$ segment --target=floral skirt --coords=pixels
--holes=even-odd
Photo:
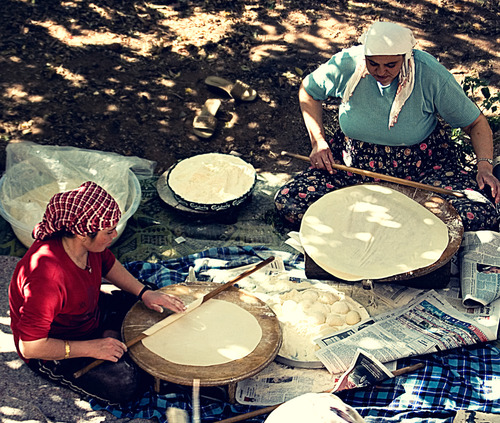
[[[430,185],[465,192],[469,194],[462,198],[450,196],[446,198],[455,208],[462,219],[465,231],[490,230],[499,231],[499,219],[497,207],[484,193],[479,193],[474,173],[465,170],[465,158],[459,149],[451,142],[445,129],[439,125],[423,142],[410,146],[385,146],[349,139],[338,129],[329,143],[336,163]],[[324,195],[339,188],[362,183],[374,182],[372,178],[335,169],[333,175],[326,171],[312,168],[296,176],[276,192],[275,203],[278,214],[295,228],[299,227],[301,219],[309,206]]]

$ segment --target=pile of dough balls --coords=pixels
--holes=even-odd
[[[344,299],[340,298],[336,293],[319,289],[312,288],[302,291],[292,290],[286,293],[272,297],[268,302],[280,322],[283,336],[283,343],[278,355],[287,358],[300,361],[318,361],[315,352],[319,347],[313,341],[320,336],[329,334],[361,322],[360,313],[353,309],[353,305]]]

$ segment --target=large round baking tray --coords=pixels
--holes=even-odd
[[[243,358],[226,363],[212,366],[193,366],[177,364],[164,359],[150,351],[141,341],[129,349],[129,355],[141,368],[156,378],[185,386],[192,386],[194,380],[198,379],[201,387],[227,385],[250,377],[258,373],[273,361],[281,345],[282,339],[279,323],[274,313],[265,303],[257,298],[232,286],[218,294],[218,299],[234,303],[252,314],[262,327],[262,339],[254,350]],[[143,331],[169,315],[171,311],[165,310],[162,314],[146,308],[143,303],[139,301],[127,313],[122,326],[122,335],[125,343],[140,335]],[[221,284],[196,282],[175,284],[160,288],[164,292],[178,296],[188,304],[220,286]]]
[[[182,205],[188,209],[203,212],[218,212],[227,210],[238,206],[244,202],[251,196],[256,184],[257,178],[256,172],[254,172],[254,180],[252,185],[249,190],[236,198],[224,202],[216,203],[199,203],[194,201],[190,201],[184,198],[173,190],[170,187],[169,179],[176,166],[178,166],[188,158],[183,160],[180,160],[171,167],[166,178],[166,184],[173,196],[181,206]],[[208,153],[211,154],[223,156],[228,156],[234,159],[240,160],[247,165],[249,165],[248,163],[237,157],[218,153]]]
[[[395,275],[386,278],[374,279],[373,282],[380,283],[380,282],[397,283],[404,281],[410,281],[418,278],[425,277],[439,270],[449,263],[454,254],[458,251],[462,240],[464,229],[462,221],[456,209],[447,201],[442,197],[432,192],[406,186],[383,182],[377,183],[377,185],[387,186],[404,194],[420,204],[434,214],[448,226],[448,246],[437,261],[430,265],[416,270]],[[306,254],[305,261],[306,273],[307,277],[345,282],[345,281],[332,275],[323,269],[310,257]]]

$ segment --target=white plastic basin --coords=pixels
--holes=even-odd
[[[17,219],[11,214],[11,210],[7,210],[2,203],[0,195],[0,214],[11,226],[14,233],[22,244],[29,248],[33,242],[32,233],[34,226],[42,220],[43,214],[39,216],[30,216],[30,220],[33,224],[28,224]],[[128,220],[137,210],[141,200],[141,189],[140,184],[135,174],[131,171],[129,171],[129,180],[128,178],[129,192],[126,203],[125,210],[122,210],[122,216],[117,227],[118,236],[113,241],[113,243],[117,241],[125,229]],[[5,175],[0,178],[0,192],[2,191],[5,180]],[[50,199],[51,198],[47,198],[47,204]]]

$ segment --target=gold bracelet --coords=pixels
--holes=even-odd
[[[71,353],[70,345],[69,341],[65,340],[64,342],[65,352],[64,359],[69,359],[70,357],[70,351]]]

